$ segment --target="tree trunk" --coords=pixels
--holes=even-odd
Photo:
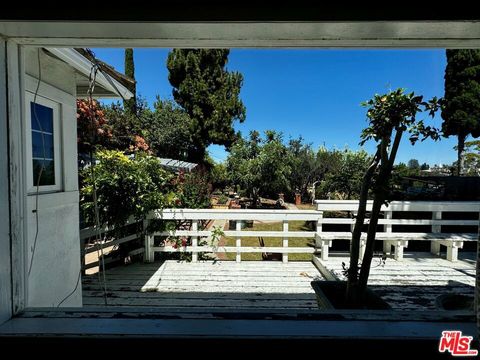
[[[390,137],[383,139],[380,145],[382,162],[381,163],[381,168],[375,188],[374,201],[372,208],[370,223],[369,223],[364,257],[362,263],[358,284],[358,289],[360,296],[364,296],[367,288],[369,274],[374,253],[374,249],[376,234],[380,211],[382,206],[385,202],[388,192],[388,185],[391,175],[394,163],[403,132],[401,129],[397,129],[391,150],[389,156],[387,152],[387,144]]]
[[[366,290],[369,274],[374,252],[374,248],[376,233],[379,217],[380,211],[385,199],[385,191],[382,187],[374,196],[374,203],[373,203],[370,221],[368,228],[367,237],[365,248],[365,252],[364,257],[362,262],[360,274],[358,282],[358,289],[360,296],[364,295]]]
[[[379,151],[378,149],[372,161],[363,178],[358,209],[354,229],[352,235],[352,241],[348,274],[346,300],[347,304],[358,304],[358,291],[357,287],[358,281],[358,268],[360,248],[360,240],[366,214],[366,210],[368,195],[368,193],[374,173],[377,168],[379,160]]]
[[[464,164],[464,158],[465,142],[466,136],[462,135],[458,135],[457,157],[457,176],[461,176],[463,172]]]

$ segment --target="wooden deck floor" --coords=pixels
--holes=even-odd
[[[291,262],[287,263],[254,261],[237,263],[229,261],[188,263],[171,260],[149,264],[133,264],[109,269],[106,273],[107,282],[108,306],[165,307],[209,308],[238,309],[318,309],[315,294],[310,284],[311,280],[322,278],[317,268],[310,262]],[[83,276],[83,306],[104,306],[102,286],[96,274]]]
[[[416,253],[405,253],[404,261],[396,261],[392,259],[387,259],[384,265],[380,265],[379,259],[373,259],[369,280],[369,287],[377,293],[390,304],[393,309],[400,310],[438,310],[435,301],[438,296],[445,294],[458,294],[473,296],[475,283],[475,253],[460,252],[458,262],[452,262],[428,253],[420,252]],[[342,261],[348,266],[349,260],[348,255],[333,254],[326,262],[317,258],[317,261],[338,279],[344,280],[345,278],[342,272]]]

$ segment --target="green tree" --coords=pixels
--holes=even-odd
[[[190,130],[192,144],[195,150],[189,154],[189,160],[202,163],[205,157],[207,147],[211,144],[216,144],[230,147],[236,139],[236,135],[233,126],[234,121],[244,122],[245,118],[245,107],[239,97],[243,76],[237,72],[231,72],[226,69],[229,53],[229,49],[174,49],[168,54],[167,67],[169,71],[169,80],[173,88],[173,96],[176,102],[184,109],[191,119]]]
[[[309,186],[318,178],[321,169],[320,165],[317,161],[316,154],[312,148],[311,144],[305,144],[303,138],[299,136],[299,138],[290,140],[287,149],[291,168],[290,185],[291,190],[300,193],[302,198],[305,199],[308,193]]]
[[[190,130],[191,120],[184,110],[178,107],[174,102],[167,100],[163,101],[158,98],[154,105],[154,110],[146,120],[142,122],[143,131],[145,138],[153,153],[160,157],[171,158],[181,160],[187,160],[188,156],[194,149],[191,143]]]
[[[261,139],[257,131],[251,131],[249,139],[240,138],[233,145],[227,159],[227,169],[230,180],[233,184],[238,185],[251,197],[254,207],[258,205],[259,196],[271,196],[276,197],[279,192],[287,192],[290,188],[290,183],[289,178],[291,174],[290,164],[287,160],[287,147],[283,144],[281,135],[273,131],[267,131],[265,134],[266,140]]]
[[[465,142],[464,165],[463,164],[464,175],[471,176],[480,176],[480,140],[471,141]]]
[[[124,62],[125,70],[125,75],[129,77],[135,81],[135,75],[134,58],[133,49],[128,47],[125,51],[125,58]],[[126,111],[132,113],[130,114],[135,114],[137,109],[136,98],[136,83],[134,83],[132,87],[128,89],[133,93],[133,98],[124,101],[124,107]]]
[[[429,170],[430,168],[430,167],[427,163],[423,163],[420,167],[420,170]]]
[[[465,149],[465,142],[469,134],[476,138],[480,135],[480,50],[476,49],[459,49],[455,50],[446,50],[447,62],[445,74],[445,94],[442,104],[442,111],[441,115],[444,120],[442,127],[443,132],[446,137],[453,135],[458,137],[457,156],[457,175],[461,175],[464,162],[463,154]]]
[[[126,152],[134,152],[140,150],[145,151],[149,151],[149,146],[145,139],[145,124],[149,124],[152,116],[151,112],[146,103],[140,99],[137,99],[136,114],[127,110],[118,102],[102,108],[111,130],[111,136],[108,145],[104,147],[110,149],[114,149]]]
[[[376,232],[381,208],[388,199],[389,189],[393,166],[403,134],[406,133],[410,135],[409,140],[413,145],[419,140],[430,138],[438,140],[438,130],[429,126],[425,126],[423,120],[417,120],[417,114],[422,111],[428,111],[429,115],[433,117],[438,107],[438,103],[436,97],[427,103],[423,101],[423,96],[414,96],[414,92],[406,95],[401,88],[383,95],[376,95],[363,105],[368,107],[367,116],[370,125],[361,132],[361,145],[370,140],[374,140],[377,144],[377,149],[363,178],[357,215],[352,236],[350,263],[348,270],[348,277],[346,299],[348,304],[355,306],[363,303],[365,296],[370,269],[373,257]],[[368,226],[365,253],[359,270],[360,240],[365,221],[368,193],[371,188],[373,195],[373,203]]]
[[[418,170],[420,169],[420,165],[418,160],[416,159],[410,159],[408,162],[408,168],[414,170]]]
[[[341,151],[335,150],[331,153],[335,158],[337,162],[335,168],[332,168],[325,176],[325,178],[320,187],[324,197],[329,194],[338,194],[343,199],[358,199],[359,197],[363,175],[367,168],[371,160],[371,156],[364,150],[354,151],[347,149]]]
[[[80,194],[80,203],[87,223],[94,223],[95,214],[94,203],[94,190],[96,190],[100,224],[105,225],[122,227],[131,216],[140,221],[150,211],[173,205],[176,196],[172,182],[174,176],[162,168],[158,160],[139,151],[132,159],[120,151],[110,150],[102,150],[94,154],[99,163],[82,171],[84,182]]]

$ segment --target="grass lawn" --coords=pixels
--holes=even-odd
[[[269,223],[271,222],[259,223],[255,222],[253,228],[245,228],[245,230],[252,231],[282,231],[282,222]],[[289,241],[289,247],[314,247],[314,239],[304,238],[291,238]],[[305,221],[289,221],[289,231],[313,231],[305,225]],[[312,261],[312,254],[289,254],[289,261]],[[242,246],[260,246],[258,237],[242,237]],[[282,247],[282,238],[264,238],[265,246]],[[242,253],[242,260],[249,260],[262,261],[262,253]],[[224,237],[225,246],[235,246],[235,239],[230,237]],[[234,253],[226,253],[227,260],[235,260],[236,254]]]

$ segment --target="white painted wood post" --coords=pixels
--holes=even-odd
[[[431,243],[431,253],[435,255],[440,255],[440,244],[438,241],[432,240]],[[432,220],[441,220],[442,218],[442,212],[440,211],[435,211],[433,212],[432,213]],[[432,233],[441,233],[441,225],[432,225]]]
[[[241,237],[237,237],[236,240],[236,245],[237,249],[236,256],[236,262],[241,262],[241,254],[240,250],[241,246]],[[242,222],[241,220],[237,220],[236,223],[236,231],[241,231]]]
[[[283,232],[288,232],[289,227],[288,226],[288,220],[283,220]],[[287,263],[288,261],[288,253],[283,253],[282,255],[282,259],[283,263]],[[283,237],[283,246],[284,248],[288,248],[288,238]]]
[[[383,252],[386,254],[390,254],[392,245],[390,244],[392,243],[387,240],[384,240],[383,243]],[[391,220],[393,217],[393,211],[388,211],[388,210],[384,212],[384,218],[387,220]],[[389,233],[393,232],[392,231],[392,224],[385,224],[384,227],[384,232]]]
[[[457,244],[449,244],[451,245],[447,246],[447,253],[446,257],[448,261],[454,262],[458,260],[458,247],[455,245]]]
[[[197,236],[193,236],[192,239],[192,246],[194,249],[198,246],[198,241],[199,237]],[[198,220],[192,220],[192,231],[198,231]],[[198,254],[195,249],[192,253],[192,262],[197,262],[198,260]]]
[[[154,253],[152,247],[153,249],[153,236],[146,233],[149,224],[149,220],[144,220],[143,223],[143,228],[145,233],[144,238],[144,249],[145,247],[144,254],[144,262],[151,263],[149,262],[154,262]]]
[[[316,238],[316,246],[319,246],[321,251],[321,256],[322,260],[328,260],[328,253],[329,249],[328,242],[326,244],[326,242],[322,240],[318,241]],[[317,234],[321,237],[320,233],[322,232],[323,216],[324,212],[322,211],[318,211],[318,217],[316,226],[316,230]]]
[[[395,251],[394,258],[396,261],[400,261],[403,260],[403,256],[404,250],[403,242],[401,241],[397,241],[395,245]]]

